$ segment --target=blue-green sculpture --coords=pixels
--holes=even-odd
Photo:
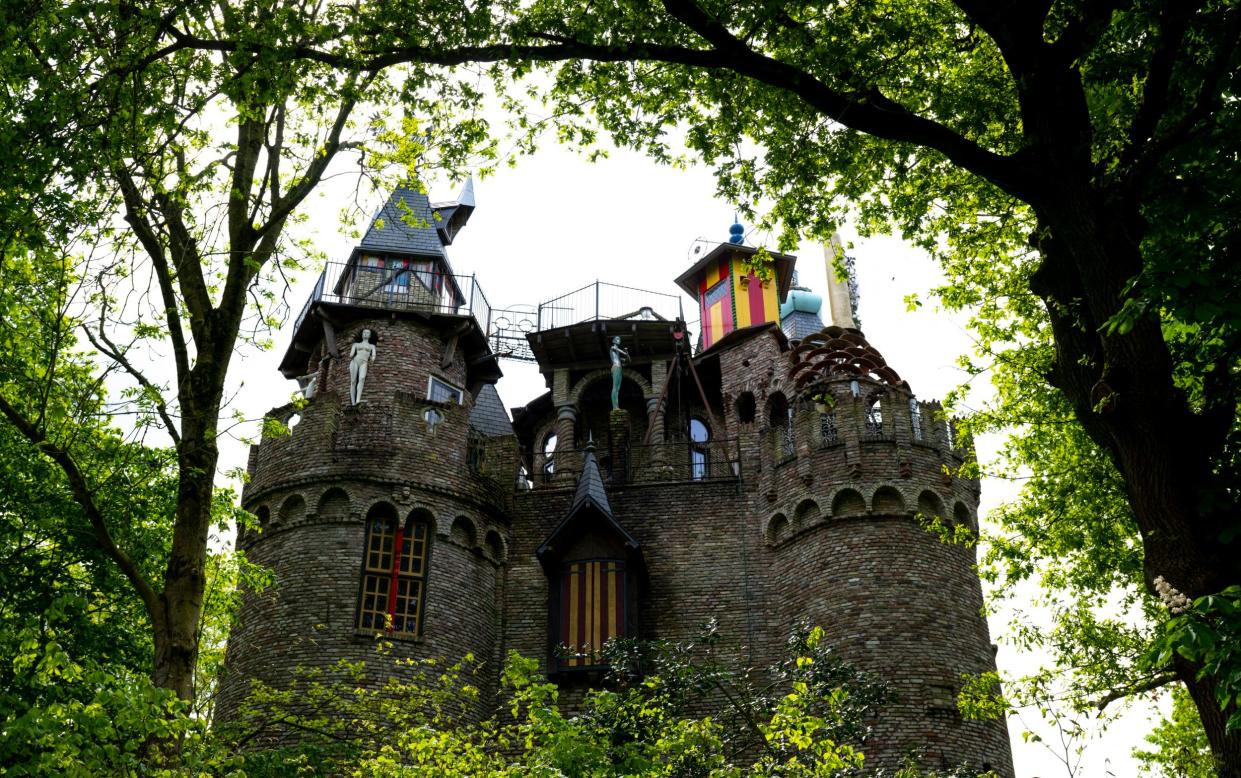
[[[611,398],[613,410],[619,410],[619,395],[622,377],[622,365],[624,361],[629,359],[629,353],[620,346],[621,338],[618,336],[613,336],[610,351],[612,378],[612,387]]]

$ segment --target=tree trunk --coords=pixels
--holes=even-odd
[[[1124,479],[1128,498],[1143,542],[1145,579],[1149,592],[1159,575],[1191,598],[1214,593],[1238,581],[1238,553],[1219,542],[1234,513],[1220,506],[1206,508],[1201,495],[1218,493],[1213,464],[1219,452],[1205,441],[1222,440],[1226,430],[1206,430],[1204,419],[1192,410],[1184,393],[1173,384],[1173,363],[1156,315],[1146,314],[1124,333],[1106,326],[1122,307],[1125,285],[1144,267],[1137,237],[1131,229],[1141,218],[1108,205],[1096,192],[1079,197],[1063,188],[1058,191],[1060,207],[1039,212],[1041,228],[1037,244],[1044,261],[1031,279],[1031,288],[1047,303],[1057,355],[1048,380],[1065,394],[1090,437],[1108,452]],[[1241,778],[1241,732],[1225,733],[1225,724],[1235,705],[1221,711],[1214,697],[1214,679],[1196,680],[1198,665],[1179,658],[1173,669],[1188,688],[1200,714],[1220,775]]]
[[[172,543],[164,578],[164,590],[160,598],[161,612],[154,625],[155,648],[153,682],[172,691],[182,700],[193,701],[195,691],[195,674],[206,579],[206,562],[208,537],[212,516],[212,498],[218,458],[217,433],[224,369],[208,360],[201,360],[191,371],[188,383],[194,388],[183,399],[182,439],[178,448],[178,499]]]

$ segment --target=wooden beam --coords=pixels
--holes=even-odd
[[[446,369],[450,367],[456,351],[460,337],[468,332],[471,326],[467,321],[458,325],[451,333],[441,360],[441,368]]]
[[[328,349],[329,354],[334,358],[339,359],[340,355],[337,342],[335,326],[326,316],[322,316],[322,322],[324,333],[324,339]]]

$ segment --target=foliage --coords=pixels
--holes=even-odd
[[[1159,723],[1144,739],[1157,750],[1135,749],[1134,755],[1148,774],[1164,776],[1168,778],[1211,778],[1216,774],[1211,754],[1191,699],[1183,688],[1177,688],[1172,695],[1172,710],[1170,716]]]
[[[0,266],[0,410],[6,428],[58,469],[77,508],[47,517],[44,530],[84,545],[132,591],[125,605],[141,609],[149,635],[126,642],[141,653],[155,683],[192,702],[200,649],[221,637],[201,633],[211,609],[209,536],[217,518],[233,518],[232,493],[215,491],[228,365],[238,346],[270,347],[269,331],[288,310],[282,295],[288,273],[322,260],[321,252],[285,229],[305,219],[300,210],[339,156],[349,156],[383,193],[398,179],[419,187],[411,166],[457,168],[476,151],[485,163],[495,143],[471,116],[478,99],[473,80],[437,67],[395,63],[380,69],[346,67],[277,55],[272,46],[310,46],[362,21],[342,7],[298,3],[156,2],[133,7],[91,0],[63,4],[11,4],[4,8],[1,106],[7,153],[0,193]],[[470,32],[454,8],[436,7],[437,21],[419,9],[420,19],[447,37]],[[59,543],[26,547],[35,564],[47,565]],[[8,497],[39,493],[16,484]]]
[[[894,227],[937,257],[951,280],[940,297],[950,307],[971,307],[982,361],[970,369],[995,376],[1001,396],[979,423],[1035,436],[1011,449],[1008,465],[1035,484],[1009,513],[994,563],[1012,581],[1034,576],[1033,560],[1056,560],[1043,582],[1072,588],[1053,605],[1058,626],[1045,636],[1095,692],[1122,693],[1160,681],[1135,663],[1163,614],[1153,610],[1150,588],[1159,575],[1194,599],[1218,594],[1238,582],[1241,356],[1239,167],[1241,7],[1232,0],[1026,3],[1017,8],[970,0],[946,3],[858,0],[790,6],[713,0],[584,4],[562,1],[453,5],[155,2],[139,7],[79,0],[6,7],[0,61],[7,160],[0,181],[3,291],[56,319],[47,339],[14,336],[42,331],[16,325],[4,333],[0,406],[9,424],[66,473],[96,545],[135,589],[151,619],[156,679],[189,697],[204,584],[204,563],[225,376],[238,339],[264,344],[266,327],[280,313],[282,272],[316,257],[284,233],[337,154],[356,154],[370,173],[436,154],[453,170],[475,149],[491,158],[495,148],[475,110],[482,95],[477,72],[451,73],[440,66],[486,61],[527,150],[546,122],[532,120],[512,79],[553,61],[546,98],[559,140],[588,146],[604,136],[674,165],[697,159],[715,168],[719,191],[747,213],[759,202],[787,245],[798,235],[825,238],[846,215],[866,234]],[[174,440],[178,488],[167,581],[148,571],[145,551],[112,536],[130,514],[107,500],[91,448],[73,426],[99,395],[72,391],[99,378],[87,362],[64,359],[71,300],[89,301],[89,333],[100,362],[129,374],[128,407]],[[1190,687],[1214,751],[1241,773],[1241,733],[1224,731],[1236,704],[1213,691],[1235,673],[1174,626],[1169,634],[1189,641],[1168,670]],[[164,346],[174,355],[176,379],[150,378],[134,356]],[[10,286],[11,257],[35,256],[34,284]],[[1103,603],[1126,606],[1127,619],[1104,618]],[[35,303],[46,288],[62,298],[43,310]],[[1101,651],[1109,638],[1122,641],[1114,660]],[[163,612],[178,614],[179,625],[160,626]],[[358,121],[358,106],[379,106]]]
[[[1232,586],[1217,594],[1198,598],[1182,608],[1171,608],[1175,616],[1164,624],[1162,632],[1153,645],[1147,661],[1155,667],[1167,667],[1175,654],[1193,662],[1199,667],[1199,678],[1211,678],[1216,701],[1222,709],[1235,709],[1226,725],[1229,730],[1241,729],[1241,711],[1234,711],[1241,699],[1241,596],[1241,586]]]
[[[841,662],[822,641],[822,630],[800,630],[790,641],[788,659],[764,672],[750,674],[728,669],[713,658],[714,632],[709,629],[700,639],[684,643],[611,641],[602,652],[611,663],[602,686],[586,690],[578,703],[563,703],[561,689],[538,674],[538,663],[510,653],[502,674],[503,711],[480,725],[464,723],[486,696],[472,681],[478,665],[472,656],[458,663],[399,661],[405,680],[376,681],[363,663],[342,663],[328,670],[303,671],[289,688],[278,690],[257,683],[242,716],[226,734],[233,748],[244,747],[246,775],[332,773],[336,765],[352,765],[354,775],[537,776],[852,776],[862,769],[862,756],[855,748],[868,734],[866,723],[889,698],[881,684]],[[388,645],[380,641],[375,662],[391,662]],[[900,776],[923,776],[913,760]],[[717,710],[719,715],[701,715],[704,704]]]

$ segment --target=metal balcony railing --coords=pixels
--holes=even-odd
[[[317,302],[373,307],[388,310],[414,310],[427,313],[465,316],[471,314],[485,335],[491,336],[491,307],[473,275],[468,276],[433,272],[415,261],[402,266],[376,267],[344,263],[328,263],[297,319],[295,329],[300,328],[312,305]]]
[[[672,321],[683,318],[681,297],[597,281],[581,288],[540,304],[537,308],[536,328],[541,331],[601,319],[636,319]]]
[[[741,480],[739,441],[735,439],[720,439],[702,443],[680,440],[642,445],[631,445],[624,451],[614,452],[602,447],[594,452],[604,481],[610,486],[679,481],[701,481],[705,482],[736,481]],[[521,491],[565,483],[557,480],[558,468],[569,465],[580,467],[585,450],[558,451],[549,458],[536,456],[534,476],[524,473],[518,480],[517,489]]]

